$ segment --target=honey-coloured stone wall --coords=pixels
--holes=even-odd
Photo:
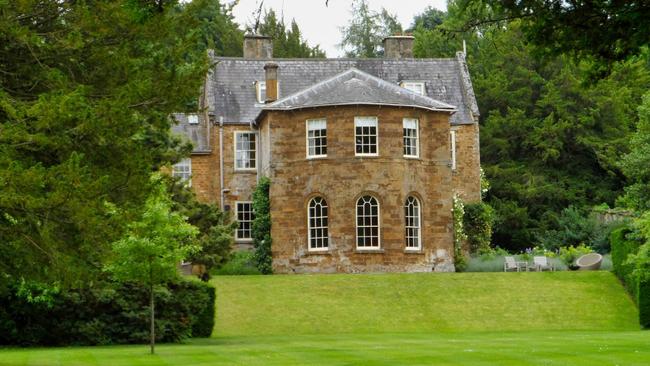
[[[262,131],[269,131],[268,175],[271,179],[272,254],[274,271],[278,273],[327,272],[453,271],[453,245],[451,212],[452,184],[449,114],[418,109],[381,106],[337,106],[285,112],[273,111],[267,113],[259,125]],[[356,222],[355,211],[357,198],[369,193],[379,200],[380,209],[381,248],[372,252],[356,250]],[[323,252],[308,252],[307,221],[307,203],[315,195],[325,197],[329,210],[329,251]],[[354,116],[378,116],[378,157],[355,157]],[[422,214],[422,251],[408,252],[405,247],[404,202],[410,194],[420,199]],[[327,158],[306,159],[306,119],[327,118]],[[404,158],[403,153],[403,118],[418,118],[420,158]]]
[[[479,133],[479,127],[478,123],[453,126],[451,127],[455,131],[456,145],[456,169],[453,171],[452,178],[454,190],[465,202],[477,202],[481,200],[480,183],[480,156]]]

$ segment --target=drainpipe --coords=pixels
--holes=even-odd
[[[224,167],[223,148],[223,115],[219,119],[219,146],[220,168],[220,206],[222,213],[225,207],[224,203],[224,199],[225,195],[224,194],[225,190],[224,185],[224,170],[223,172]]]

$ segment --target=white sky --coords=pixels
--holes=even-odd
[[[320,45],[321,49],[325,50],[328,57],[340,57],[344,53],[337,46],[341,39],[340,27],[347,25],[351,16],[350,12],[351,0],[329,0],[329,5],[325,7],[325,0],[264,0],[264,8],[273,9],[279,17],[283,12],[287,25],[295,17],[304,39],[312,46]],[[404,28],[410,27],[414,14],[420,14],[428,5],[441,10],[446,10],[446,0],[367,0],[372,10],[379,11],[382,7],[387,9],[392,14],[396,14],[398,19]],[[253,14],[258,7],[260,0],[240,0],[238,5],[233,10],[236,20],[242,27],[247,24],[252,24],[254,19]]]

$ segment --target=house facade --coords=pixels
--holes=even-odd
[[[235,236],[238,249],[250,248],[253,213],[251,197],[257,181],[262,175],[270,178],[273,269],[278,273],[329,272],[453,271],[452,197],[456,193],[467,202],[480,200],[480,168],[478,110],[463,53],[449,59],[413,59],[411,36],[389,37],[384,42],[386,57],[381,59],[273,59],[270,38],[249,35],[245,40],[243,58],[212,57],[215,65],[206,79],[201,99],[202,112],[196,115],[175,115],[178,123],[173,130],[191,139],[195,147],[191,157],[173,167],[173,172],[190,182],[198,197],[232,212],[240,224]]]

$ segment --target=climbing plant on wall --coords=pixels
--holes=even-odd
[[[270,180],[266,177],[262,177],[259,181],[253,194],[253,209],[255,214],[255,218],[252,224],[252,228],[253,244],[255,249],[254,256],[254,262],[259,271],[264,274],[272,274],[272,267],[271,244],[272,243],[271,234],[270,197],[269,198]]]

